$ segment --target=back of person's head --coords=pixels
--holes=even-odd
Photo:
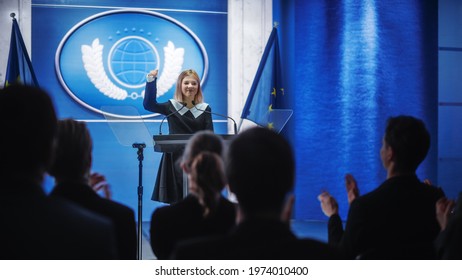
[[[79,180],[84,178],[87,176],[91,166],[92,140],[89,132],[85,123],[69,119],[68,119],[58,121],[58,129],[54,153],[54,158],[49,170],[49,174],[60,180]]]
[[[214,153],[222,157],[223,149],[223,143],[222,139],[211,131],[203,130],[204,131],[199,131],[194,134],[189,140],[186,146],[183,154],[182,163],[183,168],[185,168],[187,172],[190,168],[193,160],[200,152],[207,151]]]
[[[293,152],[289,143],[280,135],[268,129],[259,127],[255,127],[247,130],[239,134],[231,143],[229,147],[226,159],[226,174],[231,191],[236,194],[241,209],[246,215],[270,213],[276,214],[281,211],[287,194],[292,191],[294,182],[295,172],[295,166]]]
[[[183,79],[186,77],[191,77],[196,80],[198,88],[197,93],[194,98],[195,105],[203,102],[203,95],[201,87],[201,80],[198,74],[195,70],[191,69],[187,69],[180,73],[177,80],[176,87],[174,95],[175,100],[182,102],[183,101],[182,86]]]
[[[205,151],[198,154],[192,161],[190,172],[190,189],[192,193],[196,194],[203,205],[206,209],[206,215],[215,209],[221,192],[226,184],[226,179],[223,166],[222,157],[217,154],[212,152]]]
[[[0,172],[3,176],[14,177],[19,180],[41,180],[51,158],[53,141],[55,136],[57,120],[53,104],[48,94],[44,91],[38,88],[21,85],[12,85],[0,90],[0,129],[2,132],[2,137],[0,137]],[[24,174],[18,178],[18,173]],[[25,178],[24,175],[32,177]]]
[[[391,147],[394,153],[393,159],[395,164],[395,170],[393,171],[406,173],[411,172],[415,172],[419,165],[425,158],[430,147],[430,135],[423,122],[415,117],[401,115],[403,116],[391,117],[388,120],[384,138],[387,145]]]

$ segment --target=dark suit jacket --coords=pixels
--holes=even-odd
[[[125,260],[132,259],[136,259],[136,242],[137,238],[134,211],[130,208],[119,203],[101,197],[88,186],[83,184],[66,183],[56,185],[50,194],[53,198],[55,196],[67,199],[89,210],[104,216],[110,219],[114,225],[117,245],[117,249],[119,253],[119,258]]]
[[[235,205],[221,196],[217,209],[205,219],[203,216],[203,210],[197,199],[192,195],[188,195],[185,199],[173,205],[158,208],[152,213],[150,232],[150,240],[153,251],[158,259],[168,259],[177,243],[182,240],[203,236],[216,235],[224,235],[235,225],[236,215]]]
[[[112,223],[107,219],[84,209],[73,203],[60,199],[47,197],[41,186],[29,183],[3,183],[0,198],[0,223],[2,228],[0,232],[0,259],[27,259],[36,260],[40,259],[51,260],[73,260],[114,259],[118,257],[116,249]]]
[[[209,259],[228,260],[307,260],[317,259],[321,260],[332,259],[341,259],[342,257],[335,249],[324,243],[318,241],[307,239],[297,239],[290,229],[288,225],[276,220],[268,220],[252,219],[243,222],[236,226],[234,230],[227,236],[198,240],[193,240],[184,242],[179,245],[173,255],[173,259],[192,259],[205,260]]]
[[[435,257],[432,244],[439,231],[439,226],[436,219],[435,209],[436,201],[445,194],[441,190],[425,184],[419,181],[415,175],[393,177],[387,180],[375,190],[354,200],[350,206],[344,233],[339,215],[333,215],[328,221],[329,243],[339,245],[345,252],[348,257],[354,258],[361,254],[364,258],[380,259],[409,259],[430,259]]]

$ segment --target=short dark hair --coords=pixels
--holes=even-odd
[[[50,175],[60,179],[64,178],[77,180],[86,175],[91,166],[92,141],[90,133],[85,123],[71,119],[66,119],[58,121],[58,127],[53,162],[50,167],[49,170]]]
[[[384,138],[387,145],[391,147],[394,153],[395,171],[400,172],[415,172],[421,162],[425,159],[430,147],[430,135],[423,121],[411,116],[400,115],[402,116],[390,117],[388,120]]]
[[[56,132],[57,120],[52,101],[49,96],[44,90],[34,87],[17,84],[6,87],[0,91],[0,129],[2,132],[2,137],[0,137],[0,172],[7,174],[16,173],[17,170],[28,173],[34,173],[34,175],[43,175],[51,159],[53,140]]]
[[[241,133],[231,142],[226,159],[226,173],[231,191],[235,193],[239,202],[241,209],[248,214],[271,211],[274,212],[281,210],[286,196],[293,188],[295,173],[295,163],[292,149],[289,143],[280,135],[271,130],[259,127],[255,127],[247,130]]]

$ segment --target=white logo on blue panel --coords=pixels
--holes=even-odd
[[[201,42],[195,34],[180,22],[159,13],[136,10],[118,10],[98,14],[84,20],[73,27],[66,35],[61,42],[56,53],[55,64],[59,80],[70,96],[80,104],[93,111],[117,117],[134,118],[139,116],[122,113],[106,112],[101,108],[110,108],[107,106],[134,106],[143,117],[155,115],[146,112],[142,106],[146,74],[153,69],[159,69],[159,77],[157,83],[159,103],[165,101],[173,97],[174,85],[178,76],[185,67],[195,69],[201,77],[201,84],[205,81],[208,70],[208,60],[206,52]]]

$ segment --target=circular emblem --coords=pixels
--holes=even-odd
[[[114,79],[120,84],[129,88],[138,88],[143,87],[145,83],[146,75],[150,70],[158,68],[159,64],[159,56],[157,50],[154,45],[143,37],[129,36],[121,39],[112,46],[108,56],[108,65],[109,71]]]
[[[197,36],[185,25],[170,17],[156,12],[137,10],[115,10],[97,14],[83,20],[70,29],[60,42],[55,57],[55,67],[59,81],[68,94],[79,104],[92,111],[114,117],[129,118],[149,117],[156,115],[144,110],[142,103],[144,92],[146,74],[153,69],[159,69],[159,75],[157,83],[159,102],[164,102],[173,97],[177,77],[183,69],[190,68],[195,69],[201,77],[201,85],[206,80],[208,69],[208,58],[205,48]],[[105,108],[120,108],[124,106],[136,108],[136,110],[109,111]]]

